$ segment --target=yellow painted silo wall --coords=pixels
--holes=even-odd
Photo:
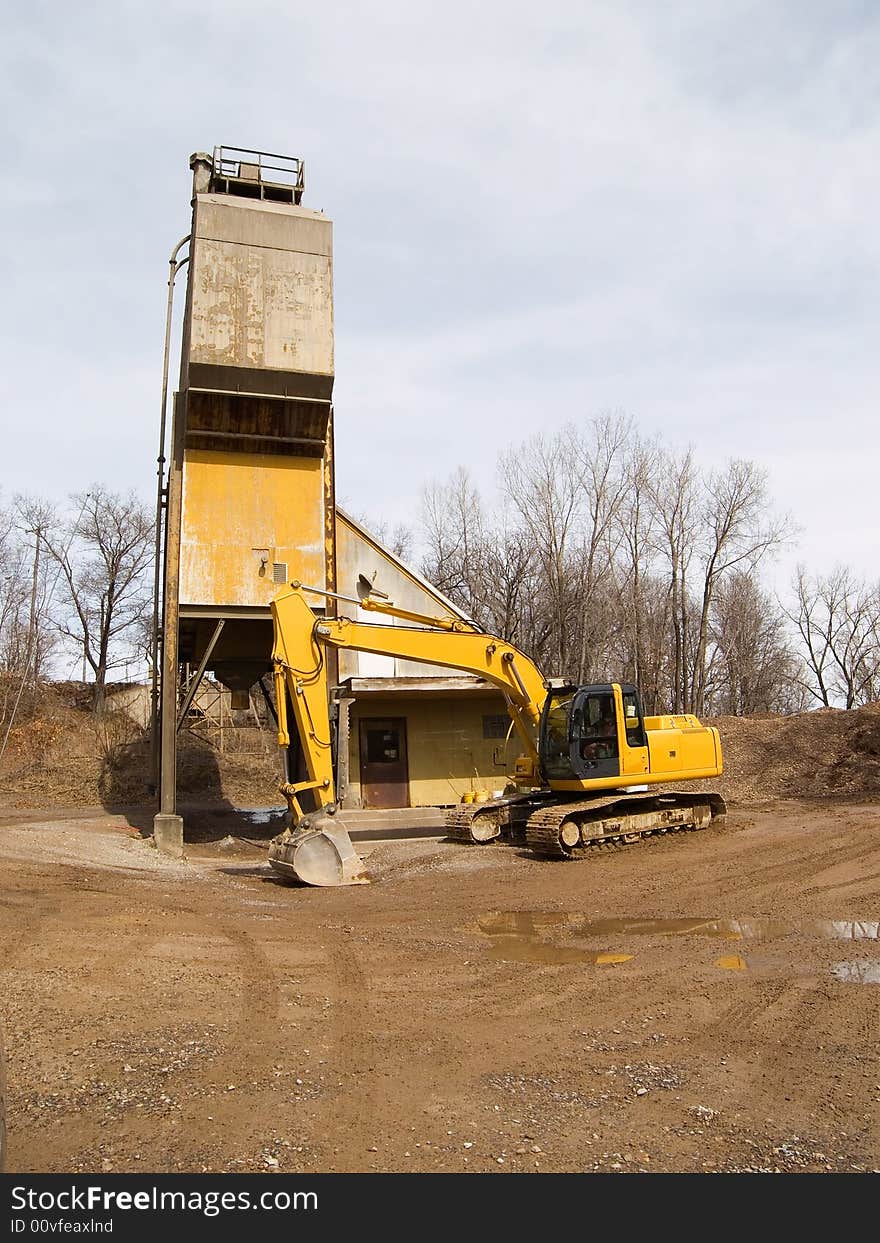
[[[267,606],[280,587],[272,578],[273,563],[287,563],[287,581],[296,578],[309,585],[323,585],[325,572],[324,463],[319,459],[295,458],[216,451],[187,450],[184,469],[180,602],[229,606]],[[260,574],[261,548],[269,552],[265,573]],[[274,544],[277,537],[286,540],[281,546]]]

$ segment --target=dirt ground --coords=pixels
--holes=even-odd
[[[187,825],[201,838],[183,863],[160,856],[140,834],[138,817],[106,813],[7,811],[0,816],[0,1006],[8,1054],[11,1171],[876,1171],[880,1165],[880,802],[863,794],[843,801],[737,803],[717,827],[592,854],[582,863],[540,861],[511,846],[472,847],[435,840],[360,844],[374,883],[346,890],[314,890],[282,884],[265,864],[265,837],[271,832],[231,813],[190,812]]]

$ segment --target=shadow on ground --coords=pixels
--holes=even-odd
[[[226,842],[230,848],[235,842],[262,848],[286,826],[287,806],[252,808],[235,805],[224,796],[216,749],[210,743],[193,735],[181,736],[178,754],[178,811],[184,820],[184,840],[187,848]],[[150,781],[150,751],[148,737],[121,742],[108,751],[102,762],[99,787],[102,805],[109,812],[120,815],[144,837],[152,836],[154,816],[158,806]]]

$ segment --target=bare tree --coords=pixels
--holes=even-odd
[[[790,646],[784,613],[748,572],[736,569],[721,584],[713,607],[707,702],[713,714],[747,715],[762,712],[798,711],[804,706],[804,696],[800,684],[798,662]]]
[[[396,523],[392,525],[382,520],[375,520],[366,515],[360,514],[355,518],[379,543],[397,558],[405,562],[410,561],[414,555],[414,542],[412,529],[402,522]]]
[[[614,511],[614,520],[618,533],[616,542],[618,552],[611,565],[616,587],[616,607],[625,648],[623,663],[626,678],[645,688],[649,680],[656,684],[658,669],[647,657],[647,615],[657,593],[662,599],[666,594],[652,573],[657,537],[657,512],[652,502],[653,486],[659,470],[659,450],[655,442],[644,442],[634,436],[624,467],[621,495]]]
[[[706,484],[703,514],[702,547],[702,586],[697,644],[691,682],[691,709],[699,716],[705,709],[707,682],[707,651],[710,635],[710,615],[716,592],[725,575],[736,567],[754,570],[763,558],[789,536],[788,520],[769,516],[765,473],[752,462],[734,458],[725,470],[711,473]]]
[[[810,695],[824,707],[841,700],[847,709],[873,700],[880,691],[880,588],[858,581],[849,567],[837,566],[829,575],[812,577],[799,565],[794,586],[795,604],[785,612],[794,625],[800,641],[806,674],[804,684]]]
[[[831,638],[834,628],[834,617],[829,618],[818,585],[808,574],[804,566],[798,565],[794,588],[796,601],[794,607],[786,611],[787,616],[794,623],[801,641],[802,653],[807,673],[803,683],[808,692],[824,707],[831,706],[831,698],[834,688],[833,662],[831,658]]]
[[[617,518],[627,492],[635,459],[632,420],[621,414],[605,414],[592,421],[588,433],[580,438],[581,474],[583,493],[583,525],[577,550],[580,603],[575,620],[580,636],[577,680],[583,682],[598,675],[603,636],[610,628],[608,592],[610,571],[622,535]]]
[[[696,536],[695,516],[698,502],[698,477],[691,450],[678,454],[661,450],[651,499],[653,504],[659,544],[667,563],[668,578],[669,610],[672,628],[673,667],[672,672],[672,710],[677,713],[684,710],[688,695],[688,682],[686,656],[689,636],[688,575],[695,550]]]
[[[484,587],[482,567],[486,542],[485,518],[479,494],[467,470],[461,466],[445,484],[432,481],[422,492],[422,525],[427,545],[422,568],[426,576],[446,595],[467,614],[475,617],[479,614]]]
[[[789,533],[788,520],[771,515],[765,477],[753,462],[737,460],[705,477],[697,469],[691,451],[675,453],[639,439],[628,417],[604,414],[582,429],[569,425],[552,437],[536,436],[500,457],[501,507],[486,508],[467,472],[461,470],[445,485],[432,484],[424,493],[423,520],[428,549],[423,572],[471,616],[524,649],[545,669],[585,682],[613,677],[637,682],[651,711],[757,710],[756,705],[781,707],[802,702],[778,612],[749,578]]]
[[[52,593],[47,581],[47,558],[43,540],[55,520],[53,507],[46,502],[18,495],[10,508],[0,509],[0,670],[7,676],[0,677],[0,726],[2,730],[0,757],[4,754],[16,718],[33,716],[39,706],[41,685],[46,674],[54,640],[48,621],[47,605]]]
[[[25,544],[16,525],[14,511],[5,508],[0,511],[0,666],[7,672],[20,671],[23,653],[22,638],[22,616],[26,613],[28,596],[28,560]]]
[[[540,434],[501,456],[500,465],[502,485],[530,539],[543,580],[542,585],[552,622],[553,653],[552,660],[555,671],[561,675],[570,667],[571,618],[578,599],[578,589],[573,562],[584,506],[584,446],[575,428],[568,424],[549,439]]]
[[[151,592],[147,574],[152,562],[154,533],[153,514],[133,493],[124,498],[96,484],[89,493],[74,494],[71,501],[80,510],[79,517],[45,541],[66,587],[67,607],[56,622],[59,633],[79,647],[95,678],[95,713],[101,715],[108,673],[126,662],[125,644],[146,607]]]
[[[668,584],[657,573],[643,577],[639,627],[640,631],[641,661],[638,678],[627,671],[627,676],[639,684],[645,709],[648,714],[667,712],[674,698],[675,668],[671,639],[673,633],[671,599]]]
[[[38,498],[18,494],[10,509],[0,512],[0,574],[3,580],[0,590],[0,664],[8,671],[29,679],[35,684],[45,677],[54,642],[48,611],[50,576],[45,541],[57,524],[57,515],[52,504]]]
[[[523,650],[542,666],[553,660],[552,621],[541,587],[542,582],[529,533],[516,525],[509,514],[502,511],[499,522],[488,531],[482,562],[484,581],[481,597],[482,606],[477,618],[484,627]]]
[[[421,571],[470,617],[488,631],[507,639],[538,659],[543,659],[549,632],[537,582],[534,550],[526,533],[515,522],[503,505],[496,508],[491,520],[471,477],[461,468],[444,484],[433,482],[424,489],[422,499],[422,524],[427,547]]]
[[[25,667],[24,657],[27,647],[28,563],[25,544],[15,524],[15,516],[12,510],[4,507],[0,512],[0,673],[0,726],[3,730],[0,748],[5,744],[5,736],[11,727],[13,714],[18,707],[24,689]]]

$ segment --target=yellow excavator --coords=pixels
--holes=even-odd
[[[289,827],[269,844],[269,863],[282,875],[309,885],[330,886],[365,883],[368,879],[336,803],[326,652],[327,648],[358,650],[452,668],[483,678],[503,691],[511,719],[525,750],[514,766],[514,793],[482,803],[462,804],[447,813],[448,836],[471,843],[486,843],[505,836],[546,857],[574,858],[593,846],[632,841],[649,834],[704,827],[727,811],[721,795],[713,790],[680,790],[669,786],[721,776],[722,757],[719,733],[690,714],[644,717],[637,687],[626,682],[576,686],[562,679],[546,679],[523,652],[463,619],[421,615],[375,597],[368,582],[357,599],[294,584],[271,603],[274,632],[273,656],[279,743],[286,760],[290,743],[287,704],[292,706],[308,779],[280,784],[292,814]],[[345,616],[317,617],[306,599],[306,593],[334,598],[407,624],[362,622]],[[301,799],[306,794],[316,807],[304,813]]]

